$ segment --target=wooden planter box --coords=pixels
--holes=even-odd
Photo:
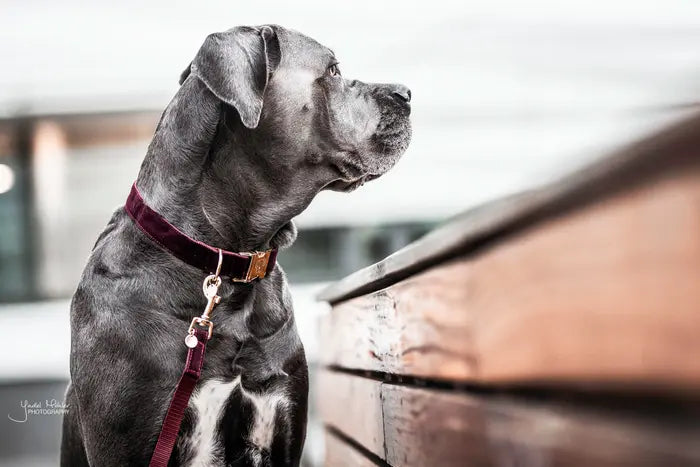
[[[318,394],[325,429],[327,466],[606,465],[700,465],[700,206],[700,115],[655,135],[555,183],[472,210],[397,253],[332,285],[320,295],[333,309],[321,320],[321,355],[323,367]]]

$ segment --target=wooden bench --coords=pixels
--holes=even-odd
[[[700,465],[700,144],[700,116],[695,116],[546,186],[471,210],[397,253],[328,287],[319,298],[332,304],[332,310],[321,320],[319,409],[326,429],[326,466],[607,465]]]

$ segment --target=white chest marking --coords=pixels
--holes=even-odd
[[[193,447],[195,454],[190,464],[191,467],[208,467],[223,463],[220,453],[220,447],[216,438],[218,425],[222,415],[224,406],[231,393],[238,385],[243,396],[251,402],[254,408],[253,422],[249,432],[249,441],[259,449],[269,449],[272,444],[277,410],[288,406],[289,400],[286,395],[280,392],[264,394],[255,394],[244,390],[240,385],[240,376],[229,382],[223,382],[219,380],[209,380],[199,388],[190,401],[190,405],[197,413],[196,423],[190,439],[186,442]]]
[[[223,382],[219,380],[210,380],[201,386],[194,395],[189,404],[197,413],[196,423],[189,444],[195,449],[195,454],[190,464],[191,467],[205,467],[216,465],[214,453],[218,450],[216,435],[216,429],[223,411],[223,407],[231,393],[240,382],[240,377],[228,382]]]
[[[249,436],[249,441],[260,449],[269,449],[272,443],[275,425],[275,420],[278,408],[282,405],[285,408],[288,404],[288,400],[283,393],[273,393],[258,395],[243,391],[243,393],[253,404],[255,408],[255,414],[253,424]]]

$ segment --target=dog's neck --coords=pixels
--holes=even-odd
[[[265,140],[239,125],[240,132],[232,132],[225,123],[226,108],[197,77],[189,76],[162,115],[137,179],[137,184],[147,204],[187,235],[212,246],[234,251],[248,251],[288,247],[296,238],[296,231],[291,220],[307,206],[321,187],[304,186],[304,181],[284,173],[277,168],[266,166],[259,152],[270,149],[256,143]]]

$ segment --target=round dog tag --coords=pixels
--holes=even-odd
[[[198,344],[198,340],[196,336],[192,334],[188,334],[185,339],[185,343],[187,347],[191,348],[195,348]]]

